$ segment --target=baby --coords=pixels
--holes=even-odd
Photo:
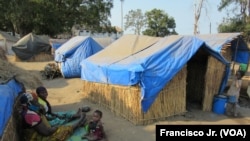
[[[96,140],[106,141],[106,137],[104,132],[104,128],[102,123],[101,120],[102,116],[102,112],[99,110],[95,110],[93,114],[91,119],[86,123],[85,128],[87,132],[88,133],[84,135],[83,134],[82,139],[87,139],[89,141],[98,141]]]

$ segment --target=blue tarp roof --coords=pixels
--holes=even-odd
[[[55,50],[59,48],[63,43],[52,43],[52,48],[56,49]]]
[[[71,78],[76,77],[80,78],[81,74],[81,71],[80,62],[84,59],[98,52],[103,49],[103,47],[95,41],[95,40],[88,36],[75,36],[60,46],[55,52],[55,61],[61,63],[61,71],[62,75],[66,78]]]
[[[220,52],[223,44],[230,42],[233,38],[238,36],[238,34],[221,34],[221,40],[216,41],[211,39],[212,36],[201,35],[196,37],[194,36],[188,36],[174,35],[162,38],[158,38],[135,35],[125,35],[100,52],[86,59],[81,62],[81,79],[86,81],[104,83],[122,85],[131,86],[129,85],[140,84],[141,88],[141,99],[142,109],[145,113],[150,107],[156,98],[158,94],[165,86],[184,66],[195,53],[202,47],[203,47],[215,57],[226,64],[229,62],[224,59]]]
[[[18,95],[22,90],[22,85],[19,83],[14,79],[8,81],[8,83],[0,85],[0,101],[1,99],[0,106],[0,137],[2,137],[3,133],[8,122],[12,114],[15,100]]]

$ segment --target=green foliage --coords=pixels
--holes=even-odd
[[[250,25],[249,12],[250,12],[248,8],[249,6],[249,2],[250,0],[221,0],[220,4],[218,8],[219,11],[225,10],[229,10],[225,8],[230,8],[228,15],[231,15],[231,17],[226,17],[223,22],[219,25],[218,30],[218,32],[242,32],[248,39],[250,36]]]
[[[129,28],[133,30],[134,32],[134,34],[140,35],[142,30],[143,29],[146,22],[145,20],[145,16],[140,9],[136,9],[138,10],[130,10],[126,16],[125,17],[126,20],[124,28],[125,28],[125,30],[129,29]]]
[[[145,13],[146,17],[147,25],[147,29],[144,31],[143,32],[144,35],[154,36],[159,37],[163,37],[168,35],[177,34],[175,31],[176,24],[174,18],[167,16],[169,15],[162,10],[156,9],[154,9]]]
[[[84,27],[84,28],[93,32],[101,32],[99,31],[107,32],[115,31],[113,26],[112,28],[109,19],[110,15],[110,11],[113,6],[113,0],[85,0],[83,5],[80,6],[83,0],[19,0],[0,0],[0,11],[3,15],[0,15],[0,29],[6,31],[10,31],[18,33],[22,36],[32,32],[36,34],[46,34],[52,36],[58,34],[67,32],[71,32],[73,25],[77,24]]]
[[[243,21],[241,19],[235,18],[230,18],[230,19],[226,21],[228,22],[224,22],[219,25],[218,30],[220,33],[233,32],[243,32],[244,30],[245,25]]]

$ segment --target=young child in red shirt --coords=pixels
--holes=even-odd
[[[104,130],[103,123],[101,121],[102,116],[102,112],[99,110],[95,110],[92,116],[92,119],[89,120],[85,126],[87,133],[87,134],[82,136],[82,139],[88,139],[90,141],[106,141],[106,136]]]

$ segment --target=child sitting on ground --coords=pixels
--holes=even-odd
[[[103,125],[101,121],[102,116],[102,112],[99,110],[95,110],[93,114],[91,119],[86,123],[85,128],[87,132],[88,133],[84,135],[83,134],[82,139],[87,139],[89,141],[106,141],[106,136],[105,134]]]

